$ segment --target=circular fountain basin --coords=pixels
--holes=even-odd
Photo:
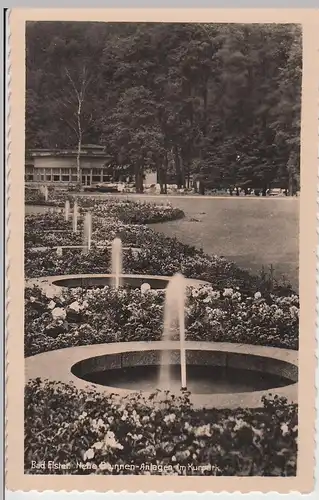
[[[297,402],[298,394],[298,352],[290,350],[260,346],[224,343],[196,342],[186,341],[187,389],[191,392],[190,399],[195,408],[258,408],[263,406],[262,398],[270,394],[286,397],[290,403]],[[93,388],[100,393],[109,394],[117,394],[121,397],[141,390],[146,397],[158,389],[167,390],[180,395],[180,366],[179,341],[170,342],[138,342],[95,345],[70,348],[43,353],[26,359],[26,379],[40,378],[67,383],[71,382],[79,389]],[[161,369],[167,371],[169,383],[161,387],[159,382]],[[161,366],[161,355],[164,349],[169,353],[167,366]]]
[[[114,274],[84,274],[80,275],[66,275],[37,278],[27,280],[26,285],[31,286],[35,285],[45,289],[48,286],[55,287],[74,288],[78,287],[87,288],[102,288],[113,284],[115,276]],[[121,277],[122,284],[131,288],[139,288],[144,284],[149,284],[152,289],[165,289],[172,277],[166,276],[140,275],[133,275],[123,274]],[[209,283],[204,281],[192,279],[186,279],[186,286],[199,287]]]

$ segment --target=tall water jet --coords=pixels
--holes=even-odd
[[[44,199],[47,203],[48,199],[48,189],[47,185],[42,185],[40,188],[40,192],[44,197]]]
[[[65,221],[67,222],[69,221],[70,209],[70,202],[71,201],[67,200],[65,202]]]
[[[187,388],[186,370],[185,330],[185,307],[186,285],[184,276],[181,274],[176,274],[171,279],[166,289],[164,309],[164,323],[163,336],[164,348],[162,351],[162,356],[159,377],[159,388],[161,389],[170,390],[170,353],[168,349],[165,349],[165,342],[171,341],[177,329],[179,334],[180,346],[181,385],[182,390]]]
[[[116,289],[118,289],[121,284],[122,266],[122,242],[120,238],[115,238],[112,243],[112,249],[111,254],[112,266],[113,284]]]
[[[83,240],[84,248],[84,252],[89,252],[91,248],[92,232],[92,216],[90,212],[87,212],[85,215],[83,229],[83,236],[84,242]]]
[[[74,202],[73,211],[73,232],[76,233],[77,231],[78,213],[78,205],[76,201]]]

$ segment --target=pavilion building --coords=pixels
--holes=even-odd
[[[77,150],[73,149],[54,150],[44,149],[32,149],[27,152],[25,163],[25,181],[27,185],[42,184],[63,185],[76,184],[77,180]],[[80,178],[82,185],[87,186],[100,183],[112,181],[113,175],[110,157],[106,154],[103,146],[93,145],[83,145],[81,149],[80,160]]]
[[[36,187],[45,184],[63,187],[77,183],[77,149],[71,149],[56,150],[46,149],[33,149],[27,151],[25,162],[25,185]],[[113,168],[111,158],[106,154],[104,146],[94,145],[82,145],[80,157],[80,181],[83,186],[92,186],[103,183],[122,182],[133,182],[133,179],[119,174],[118,169]],[[145,184],[152,184],[157,182],[157,177],[156,173],[150,172],[145,175]]]

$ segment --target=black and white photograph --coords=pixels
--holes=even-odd
[[[158,476],[295,478],[298,472],[299,254],[300,205],[303,194],[301,178],[301,128],[303,57],[303,26],[297,23],[181,22],[27,21],[25,30],[24,287],[24,474],[30,476]]]

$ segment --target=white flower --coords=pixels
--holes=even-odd
[[[223,294],[224,297],[231,297],[233,294],[233,289],[231,288],[225,288]]]
[[[210,426],[209,424],[205,424],[207,425],[204,425],[197,427],[194,431],[195,436],[201,437],[199,436],[205,436],[209,437],[212,435],[210,431]]]
[[[58,308],[53,309],[51,313],[54,319],[65,319],[66,317],[66,313],[65,309],[57,307]]]
[[[289,428],[287,424],[288,423],[282,423],[281,426],[281,431],[283,436],[287,435],[288,433],[289,435]]]
[[[164,422],[166,423],[170,422],[174,422],[176,418],[176,415],[174,414],[169,414],[164,417]]]
[[[69,308],[76,312],[79,312],[81,308],[80,303],[79,305],[78,301],[76,301],[72,302],[69,306]]]
[[[94,458],[95,453],[93,449],[91,448],[87,450],[84,454],[84,458],[85,462],[86,460],[90,460]]]
[[[140,289],[142,294],[147,293],[151,288],[151,287],[148,283],[144,283],[142,284]]]
[[[254,295],[254,298],[257,300],[261,298],[261,293],[260,292],[256,292]]]
[[[118,449],[122,450],[123,448],[123,447],[115,438],[115,436],[113,432],[111,431],[107,431],[103,441],[105,449],[106,448]]]
[[[56,305],[56,303],[52,300],[51,300],[48,305],[48,307],[47,305],[48,309],[54,309]]]
[[[103,443],[99,441],[99,442],[94,443],[92,447],[93,448],[98,449],[102,449],[103,447]]]
[[[86,411],[82,412],[78,418],[80,420],[82,420],[86,418],[87,417],[87,413],[85,412]]]
[[[31,303],[35,302],[36,299],[34,298],[36,297],[30,296],[29,300],[31,301],[29,302],[33,302]]]
[[[242,419],[237,419],[237,418],[235,419],[236,423],[234,427],[234,431],[237,431],[245,427],[247,427],[247,423]]]
[[[122,421],[126,421],[128,417],[128,412],[129,411],[125,410],[124,409],[123,414],[121,418]]]

